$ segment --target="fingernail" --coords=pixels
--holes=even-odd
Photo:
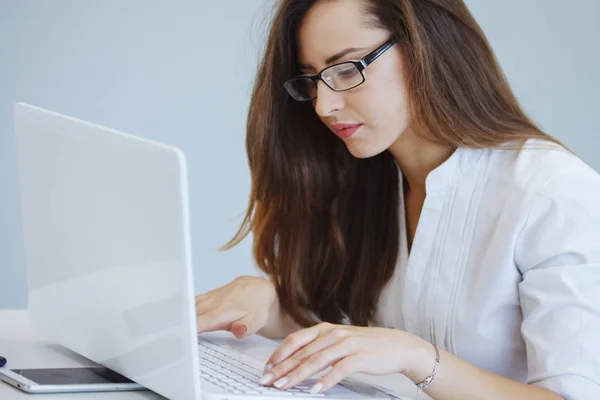
[[[271,374],[266,374],[260,379],[259,383],[263,385],[264,385],[273,379],[273,375]]]
[[[312,387],[310,391],[311,394],[315,394],[319,393],[322,389],[323,388],[323,384],[319,382]]]
[[[267,364],[264,368],[264,372],[266,372],[274,367],[273,366],[273,365],[269,363],[270,364]]]
[[[279,389],[280,388],[289,382],[289,379],[286,377],[280,379],[274,383],[274,386]]]
[[[244,324],[245,325],[240,325],[242,326],[237,329],[237,336],[241,338],[245,337],[248,331],[248,326]]]

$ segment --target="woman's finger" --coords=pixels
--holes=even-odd
[[[195,303],[198,304],[200,302],[204,301],[207,297],[207,293],[203,293],[205,294],[196,295],[195,298]]]
[[[243,317],[248,314],[246,311],[238,310],[225,310],[217,308],[197,315],[197,329],[198,333],[222,330],[230,330],[232,324]]]
[[[350,332],[344,328],[340,328],[336,327],[326,332],[321,332],[317,338],[307,345],[302,348],[280,363],[272,366],[273,367],[264,373],[270,373],[274,377],[281,377],[298,367],[298,365],[315,354],[336,344],[350,335]]]
[[[195,307],[196,313],[196,315],[200,315],[208,312],[215,308],[215,304],[209,301],[199,300],[197,298]]]
[[[289,335],[282,341],[280,345],[271,356],[267,362],[265,369],[267,369],[280,363],[305,346],[317,338],[319,334],[319,329],[315,326],[313,327],[304,329],[296,332]]]
[[[231,331],[237,338],[241,339],[249,335],[256,333],[262,326],[256,315],[252,313],[249,313],[231,325]]]
[[[332,388],[337,384],[350,375],[358,371],[358,367],[360,363],[359,355],[355,354],[342,359],[336,363],[332,369],[314,384],[310,391],[314,394],[324,392]]]
[[[277,374],[276,368],[273,369],[273,377],[272,381],[274,386],[283,390],[293,387],[303,382],[318,373],[335,364],[340,360],[345,358],[352,354],[356,351],[354,344],[355,340],[341,340],[333,345],[313,354],[300,363],[291,371],[281,374]]]

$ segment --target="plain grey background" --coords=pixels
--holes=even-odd
[[[265,25],[273,0],[193,1],[172,2],[141,0],[106,1],[56,0],[49,2],[0,0],[0,308],[25,308],[27,301],[20,223],[12,117],[13,103],[22,101],[120,130],[175,145],[183,149],[189,161],[193,246],[196,275],[196,289],[199,293],[224,284],[240,274],[257,274],[251,256],[251,237],[233,250],[221,254],[215,250],[234,234],[247,204],[250,184],[245,151],[245,121],[252,81],[263,44]],[[600,171],[600,143],[598,127],[600,116],[600,0],[471,0],[466,2],[485,31],[515,92],[528,113],[548,132],[564,142],[596,169]]]

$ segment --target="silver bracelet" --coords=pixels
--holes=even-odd
[[[440,355],[439,350],[437,346],[433,345],[433,346],[435,350],[436,357],[434,369],[431,375],[426,378],[420,383],[416,385],[419,391],[419,392],[425,389],[431,385],[435,379],[439,371],[440,367]]]

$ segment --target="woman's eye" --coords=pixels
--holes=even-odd
[[[338,72],[338,75],[345,78],[347,77],[351,77],[355,75],[357,71],[356,68],[346,68],[348,69],[344,69]]]

